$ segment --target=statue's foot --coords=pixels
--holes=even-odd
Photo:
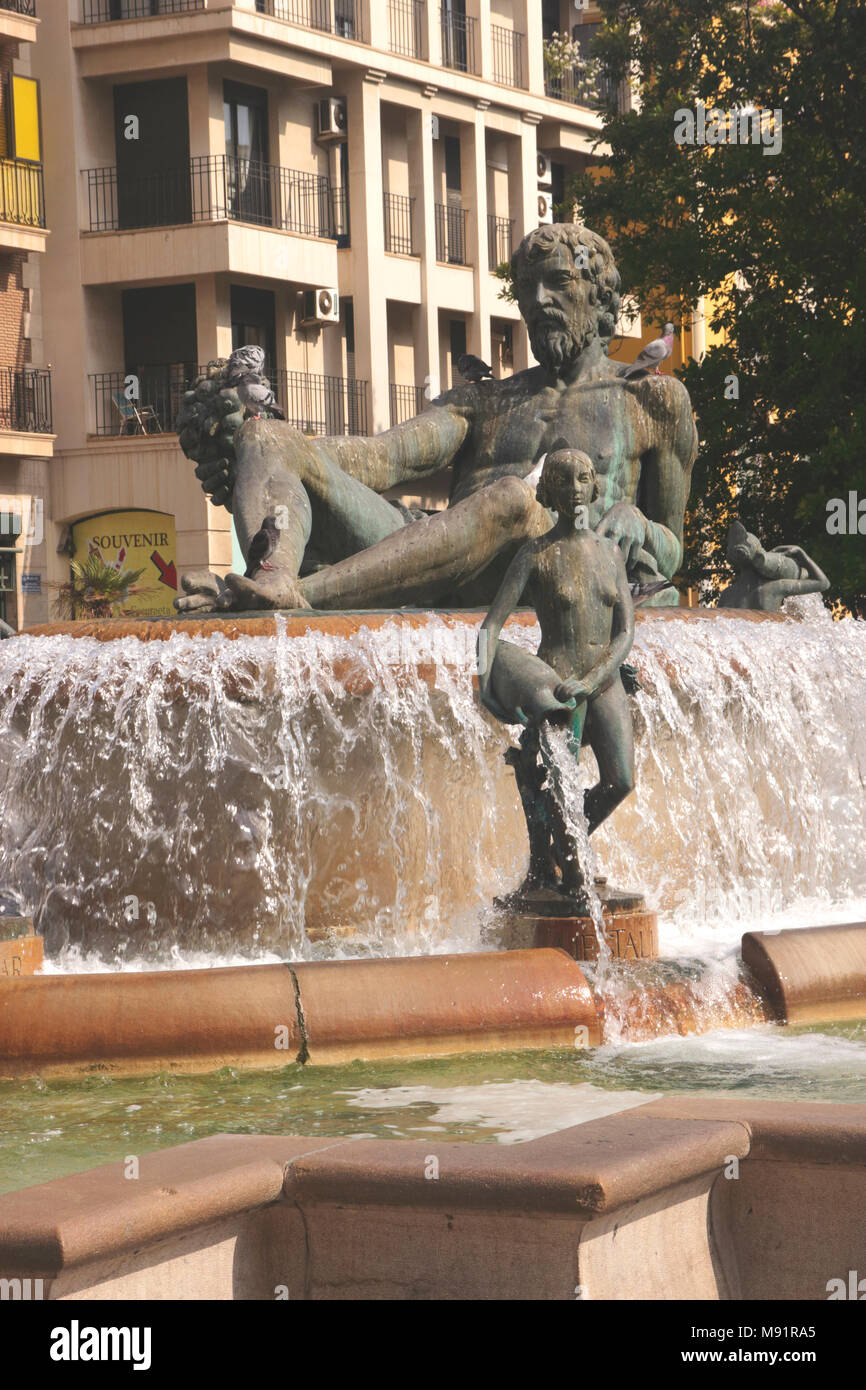
[[[273,568],[267,571],[259,570],[253,580],[232,573],[226,576],[226,585],[232,596],[232,608],[239,611],[263,609],[310,609],[310,605],[302,594],[297,577],[286,571]]]
[[[207,612],[222,611],[231,607],[232,598],[222,577],[205,570],[200,570],[184,573],[181,577],[181,585],[185,596],[174,599],[174,606],[179,613]]]

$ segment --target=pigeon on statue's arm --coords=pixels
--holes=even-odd
[[[646,345],[633,363],[625,368],[620,374],[622,378],[628,379],[642,371],[648,372],[654,369],[657,374],[661,363],[672,354],[674,333],[674,324],[669,322],[664,325],[663,335]]]
[[[235,349],[228,361],[228,385],[235,390],[246,412],[257,417],[265,411],[271,418],[285,419],[272,390],[264,377],[265,354],[263,349],[255,344]]]

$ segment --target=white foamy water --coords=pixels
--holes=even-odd
[[[346,638],[311,632],[301,637],[191,638],[176,633],[168,642],[25,637],[0,643],[0,885],[16,890],[36,920],[61,968],[205,965],[255,959],[480,949],[490,900],[518,885],[527,864],[526,834],[512,775],[501,760],[508,734],[481,710],[472,687],[475,629],[433,618],[421,629],[393,623]],[[866,918],[866,623],[833,621],[822,610],[797,623],[755,623],[738,619],[658,620],[639,624],[633,656],[644,687],[633,700],[638,789],[592,840],[600,869],[614,885],[640,889],[661,914],[662,949],[678,956],[728,957],[747,928]],[[509,637],[534,648],[538,630],[510,629]],[[585,786],[595,773],[592,755],[584,752],[579,778]]]
[[[352,1097],[347,1104],[366,1110],[406,1108],[427,1104],[436,1108],[430,1118],[430,1126],[469,1124],[494,1131],[497,1141],[504,1144],[525,1142],[572,1126],[648,1103],[659,1097],[648,1092],[608,1091],[587,1083],[545,1082],[531,1080],[486,1083],[479,1086],[441,1087],[431,1086],[372,1088],[338,1093]]]

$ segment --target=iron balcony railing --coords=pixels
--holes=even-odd
[[[36,0],[0,0],[0,9],[8,10],[18,14],[30,17],[36,17]]]
[[[84,23],[97,23],[162,16],[201,10],[205,9],[205,0],[83,0],[82,18]]]
[[[435,204],[436,245],[436,256],[438,261],[462,265],[467,265],[467,214],[465,209],[438,204]]]
[[[445,67],[476,76],[479,72],[476,65],[477,45],[477,19],[442,8],[441,14],[442,48],[442,62]]]
[[[523,71],[523,48],[524,36],[522,32],[511,30],[498,25],[491,25],[494,82],[515,87],[524,87]]]
[[[0,221],[19,225],[44,228],[46,224],[44,197],[43,169],[41,164],[30,163],[10,158],[0,158]]]
[[[385,252],[407,255],[416,255],[414,239],[414,197],[393,194],[385,192],[384,200]]]
[[[391,382],[390,387],[390,419],[392,429],[421,413],[427,404],[426,386],[404,385]]]
[[[192,157],[187,168],[163,170],[149,176],[123,177],[115,167],[87,170],[89,231],[111,231],[211,221],[234,220],[318,238],[349,241],[348,197],[345,189],[334,189],[326,176],[288,169],[227,155]]]
[[[492,271],[503,263],[510,261],[512,255],[514,220],[488,213],[488,245],[489,267]]]
[[[50,371],[44,368],[26,367],[19,368],[1,367],[0,372],[0,429],[5,430],[32,433],[53,433],[53,420]]]
[[[593,109],[608,109],[612,106],[619,114],[625,114],[629,109],[629,83],[618,84],[602,77],[588,82],[583,69],[575,69],[560,74],[545,70],[545,92],[548,97]]]
[[[425,29],[425,0],[389,0],[389,19],[390,51],[396,54],[421,59],[425,57],[424,33]]]
[[[256,0],[255,8],[260,13],[307,28],[358,41],[364,42],[363,16],[361,0]]]
[[[98,373],[90,376],[94,407],[94,433],[98,436],[126,437],[173,433],[185,392],[205,369],[195,364],[175,364],[140,366],[135,370]],[[291,424],[308,434],[343,434],[364,435],[368,433],[368,383],[357,379],[304,373],[300,371],[266,369],[266,375],[282,410]]]

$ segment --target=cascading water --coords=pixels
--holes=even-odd
[[[472,688],[475,628],[433,616],[421,627],[395,621],[346,637],[310,630],[304,635],[244,636],[236,640],[176,633],[167,641],[30,636],[0,644],[0,886],[14,890],[31,910],[55,960],[123,964],[334,954],[399,954],[480,948],[492,898],[517,886],[526,868],[526,836],[512,775],[502,761],[506,733],[481,710]],[[637,790],[593,840],[600,869],[614,885],[640,890],[661,914],[663,954],[724,957],[745,925],[811,904],[839,909],[866,895],[866,623],[832,620],[819,605],[802,621],[785,623],[674,615],[639,624],[633,657],[643,686],[634,699]],[[538,629],[516,626],[508,636],[535,648]],[[586,752],[579,775],[585,786],[594,777],[593,757]]]

